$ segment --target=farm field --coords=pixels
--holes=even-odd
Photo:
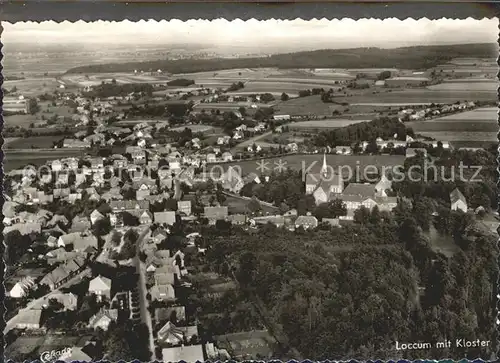
[[[280,71],[275,68],[257,68],[253,69],[247,68],[240,69],[231,69],[212,71],[201,72],[187,73],[183,73],[175,74],[175,77],[182,78],[187,78],[196,80],[205,78],[207,79],[229,78],[234,80],[248,78],[263,78]]]
[[[193,133],[204,132],[210,131],[214,129],[212,126],[206,125],[188,125],[184,126],[181,126],[170,129],[173,131],[182,131],[186,128],[190,129]]]
[[[294,115],[318,115],[331,116],[334,110],[343,111],[343,106],[331,103],[326,103],[322,102],[319,95],[312,96],[290,99],[287,101],[282,101],[277,104],[274,108],[275,110],[275,114]]]
[[[261,93],[272,92],[279,92],[280,94],[284,92],[290,95],[298,95],[298,91],[314,88],[330,88],[335,86],[334,82],[328,82],[322,81],[322,83],[300,82],[289,82],[279,81],[267,82],[263,80],[257,81],[251,81],[246,83],[244,88],[245,92]]]
[[[325,86],[335,86],[335,79],[328,79],[324,77],[309,76],[309,77],[292,78],[287,76],[282,77],[269,77],[261,79],[257,81],[249,81],[249,83],[257,82],[261,82],[268,83],[266,82],[290,83],[307,84],[312,87],[319,87],[316,85]]]
[[[478,101],[495,102],[497,97],[495,91],[445,91],[425,89],[408,89],[389,92],[372,93],[368,93],[347,97],[335,97],[335,102],[346,102],[350,104],[368,105],[373,104],[381,105],[386,104],[392,104],[393,106],[414,105],[423,105],[433,103],[444,103],[448,104],[460,101]]]
[[[17,169],[26,167],[28,165],[34,165],[38,167],[45,164],[48,161],[68,157],[81,157],[86,153],[82,150],[62,149],[55,149],[52,151],[45,151],[35,150],[27,152],[12,152],[12,151],[5,153],[4,164],[4,171],[7,172]]]
[[[469,81],[465,82],[448,82],[430,86],[427,88],[431,90],[446,91],[458,92],[481,91],[488,91],[495,92],[498,87],[498,83],[493,81],[488,81],[490,82],[484,81]]]
[[[36,115],[24,114],[17,114],[19,115],[15,115],[3,116],[4,122],[4,126],[8,127],[11,126],[13,127],[18,126],[22,128],[28,128],[31,123],[41,120]]]
[[[220,165],[226,170],[230,166],[238,165],[244,175],[254,172],[258,174],[268,174],[278,164],[279,160],[286,163],[286,167],[296,170],[306,170],[311,173],[316,173],[320,171],[323,158],[323,154],[297,154],[293,155],[288,155],[281,157],[268,158],[260,160],[245,160],[227,163],[217,163],[206,165],[209,171],[211,166]],[[349,169],[354,176],[358,167],[361,178],[363,176],[364,170],[369,173],[373,171],[375,167],[380,168],[380,166],[393,167],[403,165],[405,157],[397,155],[355,155],[357,156],[326,154],[327,164],[332,167],[336,171],[342,171],[346,177],[349,173]],[[267,162],[267,169],[262,173],[262,170],[258,168],[262,161]]]
[[[63,136],[33,136],[35,137],[23,138],[17,138],[6,145],[4,143],[4,149],[19,149],[40,148],[53,148],[53,142],[59,141],[65,137]]]
[[[7,148],[8,145],[14,142],[20,138],[18,137],[8,137],[4,138],[3,148]]]
[[[326,120],[321,120],[301,121],[292,123],[288,125],[291,130],[312,129],[330,129],[348,126],[354,124],[364,122],[368,122],[372,120],[364,119],[360,120],[340,119],[324,119]]]
[[[487,132],[481,132],[461,131],[457,132],[449,131],[431,131],[433,132],[426,131],[422,132],[418,131],[415,132],[424,136],[431,137],[437,140],[443,141],[454,142],[465,142],[470,145],[474,145],[478,143],[489,142],[498,142],[497,136],[498,126],[495,131]]]
[[[232,214],[243,214],[248,212],[247,205],[251,201],[227,195],[225,195],[226,199],[225,203],[228,207],[228,211]],[[261,205],[263,213],[274,213],[279,209],[276,207],[272,207],[262,204]]]
[[[46,93],[52,94],[55,90],[59,88],[60,84],[55,78],[45,77],[38,78],[30,78],[19,80],[4,81],[3,88],[10,90],[15,87],[18,93],[23,95],[26,97],[34,97]]]
[[[495,107],[483,107],[485,108],[480,108],[470,111],[444,116],[434,120],[441,121],[448,121],[446,120],[455,121],[462,120],[466,122],[473,121],[497,122],[498,114],[498,109]]]
[[[111,82],[114,78],[117,83],[125,84],[138,83],[165,83],[173,79],[172,77],[165,75],[152,75],[149,73],[140,74],[128,73],[103,73],[101,74],[89,74],[85,75],[73,74],[64,75],[61,79],[65,84],[72,85],[76,85],[82,87],[96,86],[103,82]]]
[[[410,127],[417,133],[434,138],[438,140],[454,142],[463,142],[472,147],[478,142],[492,142],[497,140],[496,135],[498,131],[497,116],[497,109],[494,107],[487,107],[466,112],[449,115],[431,120],[406,123]]]

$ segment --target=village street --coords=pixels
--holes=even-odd
[[[152,320],[151,315],[148,310],[147,292],[146,281],[146,268],[145,264],[141,262],[139,256],[143,242],[148,235],[150,231],[149,225],[138,237],[136,246],[137,248],[137,252],[134,261],[136,268],[138,276],[138,285],[139,299],[141,320],[148,328],[149,334],[149,338],[150,350],[152,353],[152,361],[156,360],[154,341]]]

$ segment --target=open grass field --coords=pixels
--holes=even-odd
[[[449,258],[453,256],[457,252],[460,250],[460,249],[451,237],[439,234],[439,233],[434,226],[431,226],[430,231],[426,234],[428,235],[431,247],[435,252],[443,254]]]
[[[173,131],[182,131],[186,128],[190,129],[193,133],[197,133],[199,132],[201,133],[210,131],[214,129],[212,126],[206,125],[187,125],[185,126],[181,126],[170,129]]]
[[[209,172],[211,166],[220,165],[226,170],[229,166],[237,165],[241,168],[243,176],[253,172],[259,174],[269,174],[277,165],[280,159],[284,163],[286,167],[296,170],[303,170],[312,173],[316,173],[320,171],[323,158],[323,154],[295,154],[282,157],[269,158],[260,160],[246,160],[227,163],[208,164],[207,169]],[[342,171],[344,175],[348,174],[350,170],[354,176],[358,167],[361,177],[365,171],[368,173],[382,166],[391,167],[403,165],[405,157],[396,155],[342,155],[326,154],[327,164],[332,167],[336,171]],[[264,171],[259,166],[262,162],[267,163]]]
[[[74,74],[70,74],[64,75],[61,79],[65,84],[74,85],[81,87],[86,87],[100,85],[103,81],[108,83],[115,79],[117,83],[121,84],[144,83],[165,83],[173,79],[169,76],[165,75],[151,75],[151,73],[140,73],[136,74],[132,73],[102,73],[98,74],[88,74],[84,75]]]
[[[497,109],[494,107],[487,107],[466,112],[454,114],[430,120],[417,122],[410,122],[406,124],[410,127],[417,133],[434,138],[438,140],[461,143],[463,142],[472,147],[478,142],[492,142],[497,140],[498,125],[497,124]]]
[[[322,102],[319,95],[297,98],[290,99],[287,101],[282,101],[278,102],[274,108],[275,114],[294,115],[310,115],[331,116],[335,110],[342,111],[344,107],[340,105],[335,104],[331,103],[326,103]]]
[[[5,116],[3,117],[4,121],[4,126],[8,127],[9,126],[14,126],[12,127],[18,126],[22,128],[28,128],[31,123],[35,122],[40,120],[40,118],[35,115],[26,114],[20,114],[18,115],[13,115]]]
[[[243,214],[248,212],[247,205],[251,201],[240,198],[230,196],[226,195],[226,199],[225,203],[228,207],[229,213],[234,214]],[[272,207],[265,205],[261,205],[262,209],[264,213],[274,213],[279,209],[276,207]]]
[[[45,77],[39,77],[35,78],[28,78],[21,80],[4,81],[3,88],[10,90],[15,87],[18,93],[23,95],[26,97],[35,97],[45,93],[49,93],[51,94],[58,89],[60,85],[55,78]]]
[[[469,81],[463,82],[448,82],[430,86],[427,89],[440,91],[459,92],[482,91],[488,91],[495,92],[498,87],[498,83],[494,81],[479,81],[475,82]]]
[[[9,149],[42,148],[53,148],[53,142],[59,141],[65,137],[63,136],[33,136],[35,137],[23,138],[14,138],[17,139],[12,141],[5,145],[4,143],[4,149]]]
[[[450,134],[465,133],[492,133],[494,137],[497,131],[498,133],[498,126],[496,123],[492,122],[470,121],[472,122],[454,121],[437,121],[433,120],[431,121],[423,122],[412,127],[415,132],[420,133],[427,132],[425,133],[434,132],[449,132]],[[469,136],[463,136],[466,137],[471,137]]]
[[[35,150],[27,152],[15,152],[11,151],[5,153],[4,161],[3,163],[4,171],[7,172],[17,169],[21,169],[29,165],[42,166],[48,161],[68,157],[81,157],[85,154],[83,150],[62,149],[54,149],[50,151],[45,151]]]
[[[293,95],[298,94],[299,91],[314,88],[324,88],[328,89],[336,86],[333,81],[329,82],[323,80],[321,83],[315,83],[308,81],[309,82],[283,81],[277,80],[271,81],[259,80],[257,81],[250,81],[246,83],[244,88],[245,92],[261,93],[274,92],[293,94]]]
[[[49,120],[51,117],[56,116],[71,117],[73,116],[73,112],[71,108],[65,105],[52,106],[50,102],[39,102],[38,104],[40,111],[33,115],[29,114],[24,114],[4,116],[4,122],[5,126],[18,126],[22,128],[29,128],[30,124],[38,121],[42,121],[42,115],[45,120]]]
[[[213,79],[226,78],[235,80],[242,79],[246,79],[255,78],[253,79],[263,78],[276,73],[280,74],[280,70],[273,68],[257,68],[253,69],[249,68],[241,68],[239,69],[231,69],[212,71],[201,72],[187,73],[183,73],[175,74],[175,77],[180,78],[187,78],[196,80],[199,79]]]
[[[33,353],[34,357],[38,356],[37,352],[39,348],[43,343],[45,339],[45,336],[34,336],[32,337],[28,336],[24,336],[18,338],[12,343],[7,346],[5,354],[9,357],[16,357],[19,355],[21,355]]]
[[[388,92],[358,94],[351,97],[335,97],[335,102],[346,102],[350,104],[358,104],[363,105],[378,104],[376,105],[391,104],[396,106],[437,103],[448,104],[460,101],[478,101],[495,102],[497,98],[495,90],[485,91],[457,90],[453,91],[424,89],[405,89]]]
[[[372,121],[367,119],[363,120],[337,119],[327,119],[323,120],[319,120],[303,121],[295,122],[288,125],[291,130],[296,130],[317,129],[321,130],[322,129],[331,129],[343,127],[358,123]]]
[[[498,142],[497,135],[498,128],[494,131],[489,132],[467,131],[460,131],[456,132],[450,131],[423,131],[425,132],[415,131],[419,134],[436,139],[436,140],[453,142],[465,142],[469,145],[474,145],[479,143],[490,142]]]

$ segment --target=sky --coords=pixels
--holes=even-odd
[[[178,20],[165,21],[115,22],[100,21],[89,23],[79,21],[74,23],[66,22],[21,22],[13,24],[3,22],[4,31],[1,37],[4,44],[13,43],[64,44],[126,44],[132,42],[143,44],[186,44],[193,43],[210,46],[225,45],[235,45],[247,47],[270,47],[284,44],[319,48],[373,47],[390,48],[410,45],[474,43],[496,42],[498,37],[498,19],[449,19],[433,20],[423,19],[415,20],[411,19],[403,20],[393,18],[384,20],[374,19],[363,19],[355,21],[350,19],[332,20],[268,20],[228,21],[223,19],[211,20],[190,20],[185,22]]]

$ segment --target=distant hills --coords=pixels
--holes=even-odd
[[[67,73],[99,73],[116,72],[151,71],[159,69],[165,72],[174,73],[186,73],[212,71],[235,68],[280,68],[284,69],[297,68],[382,68],[427,69],[447,62],[454,58],[464,57],[473,58],[496,58],[498,53],[498,45],[494,43],[484,43],[480,44],[439,45],[427,46],[416,46],[391,49],[371,48],[339,49],[330,49],[289,53],[272,55],[267,57],[239,58],[192,59],[174,60],[163,60],[136,62],[100,64],[76,67],[67,71]]]

